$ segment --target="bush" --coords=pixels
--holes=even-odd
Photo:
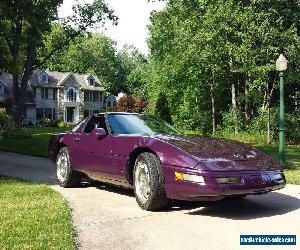
[[[38,126],[43,127],[58,127],[58,126],[60,122],[60,120],[53,119],[49,119],[45,118],[46,119],[42,119],[38,122]]]
[[[67,122],[61,121],[58,123],[58,127],[61,128],[66,128],[67,129],[72,128],[76,125],[75,124],[71,122]]]
[[[32,137],[32,135],[28,129],[17,127],[10,116],[6,114],[6,113],[5,109],[0,109],[0,140],[4,140],[12,138],[15,139],[21,139],[28,138]]]
[[[116,112],[129,112],[131,113],[135,111],[135,101],[131,95],[125,95],[125,96],[120,98],[117,103],[115,109]]]

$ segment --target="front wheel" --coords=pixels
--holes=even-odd
[[[168,203],[168,199],[165,192],[165,187],[164,178],[159,159],[152,153],[147,152],[139,154],[135,162],[133,178],[133,183],[136,200],[138,204],[142,209],[147,210],[157,210],[166,207]]]
[[[79,185],[81,180],[80,174],[72,170],[70,163],[68,147],[64,147],[62,148],[61,148],[57,156],[56,161],[56,169],[57,179],[60,186],[65,187],[73,187]]]

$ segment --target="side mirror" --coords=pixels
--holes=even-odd
[[[107,135],[106,131],[102,128],[96,128],[92,131],[92,135],[93,133],[97,138],[97,140],[99,140],[103,138]]]

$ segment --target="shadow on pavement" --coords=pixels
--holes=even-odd
[[[203,203],[201,208],[194,211],[188,212],[185,214],[192,215],[196,215],[217,217],[230,219],[237,220],[246,220],[273,216],[285,214],[291,212],[300,208],[300,199],[287,195],[275,192],[266,195],[256,196],[251,197],[238,200],[222,200],[211,204],[203,208]]]
[[[91,181],[87,182],[83,182],[81,183],[81,187],[94,187],[100,190],[104,190],[105,191],[114,193],[131,197],[134,197],[134,193],[132,189],[127,189],[123,187],[110,184],[100,182],[96,181]]]
[[[246,220],[267,217],[285,214],[291,212],[300,208],[300,199],[287,195],[275,192],[274,192],[263,195],[251,196],[241,199],[226,199],[218,201],[201,201],[197,202],[181,201],[171,201],[169,207],[166,209],[157,212],[171,212],[187,210],[185,214],[217,217],[238,220]],[[81,182],[81,188],[90,187],[94,187],[101,190],[131,197],[135,197],[133,190],[100,182]]]

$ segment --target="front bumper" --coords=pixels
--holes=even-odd
[[[166,191],[168,198],[179,200],[188,200],[192,201],[199,200],[219,200],[227,196],[255,194],[263,194],[286,187],[286,182],[285,177],[279,180],[275,180],[274,176],[280,173],[283,174],[283,172],[278,170],[270,171],[249,171],[203,172],[199,172],[198,170],[181,168],[167,165],[164,165],[163,169],[164,171]],[[175,179],[175,171],[196,175],[204,176],[205,183],[195,183],[187,181],[179,181]],[[216,184],[216,178],[221,177],[230,177],[232,176],[237,176],[241,177],[241,183],[237,184]]]

